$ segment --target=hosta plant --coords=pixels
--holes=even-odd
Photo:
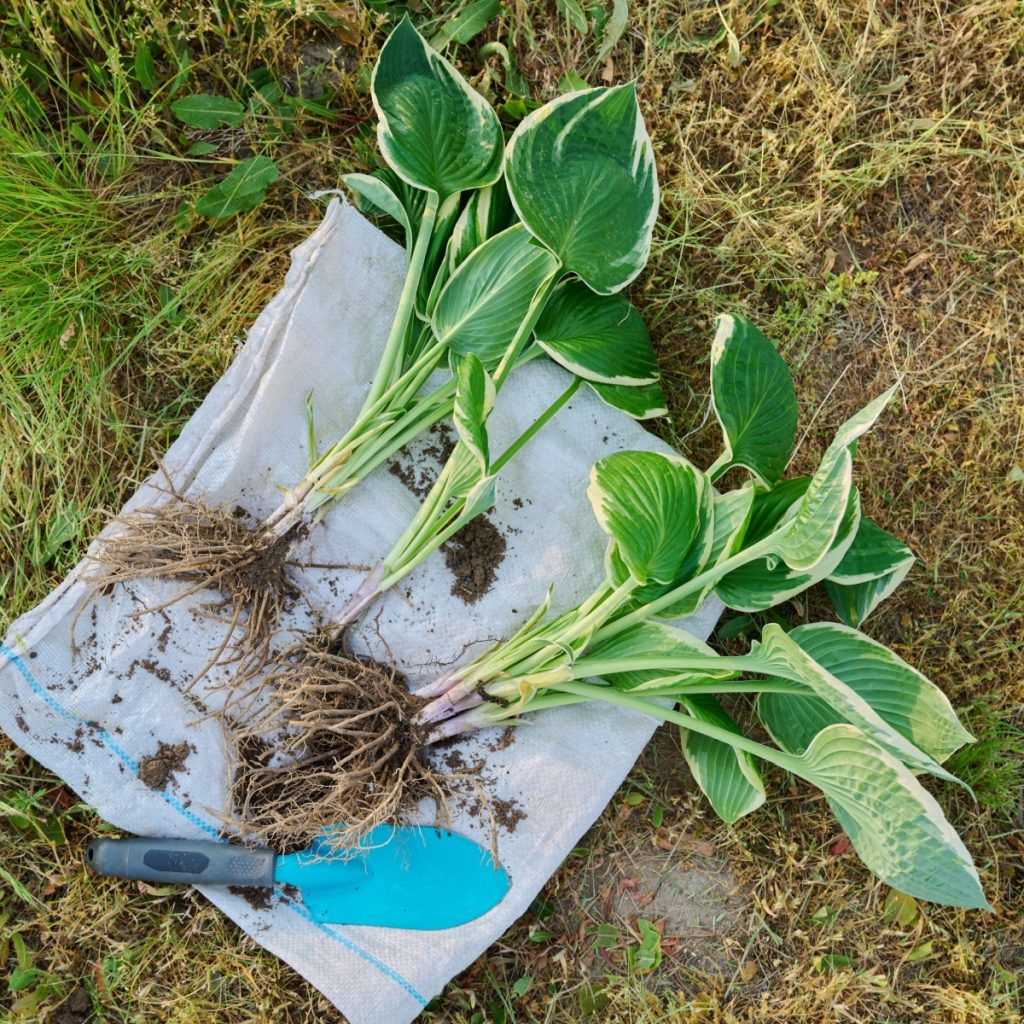
[[[388,738],[421,773],[429,746],[471,730],[517,722],[530,715],[588,701],[614,704],[679,726],[685,758],[713,807],[728,822],[752,811],[767,798],[760,764],[771,764],[819,787],[865,864],[884,882],[921,899],[965,907],[987,907],[971,857],[918,776],[925,774],[956,783],[942,762],[970,739],[941,690],[891,651],[846,623],[863,621],[906,572],[911,556],[903,545],[863,516],[853,477],[854,448],[892,399],[892,388],[840,426],[812,476],[782,479],[796,438],[796,403],[787,368],[773,346],[742,318],[723,316],[714,340],[711,361],[711,401],[724,435],[723,453],[706,472],[677,455],[627,451],[609,455],[594,465],[588,495],[607,542],[604,579],[590,596],[573,608],[552,615],[550,594],[514,635],[408,698],[392,689],[395,712],[386,718]],[[771,622],[745,655],[722,656],[675,623],[716,594],[728,607],[763,612],[820,582],[828,584],[843,622],[815,622],[787,630]],[[344,715],[366,714],[323,701],[315,686],[290,690],[286,703],[294,718],[320,714],[327,728]],[[740,726],[755,715],[772,740],[756,741]],[[371,788],[379,800],[395,793],[390,776],[377,775]],[[713,485],[733,468],[745,480],[721,493]]]
[[[856,443],[882,413],[896,389],[890,389],[840,426],[813,476],[782,480],[795,440],[796,404],[786,365],[771,343],[739,317],[723,316],[711,352],[711,393],[724,441],[722,456],[705,472],[680,457],[644,452],[615,453],[596,463],[588,495],[607,540],[605,580],[582,604],[552,617],[547,600],[513,637],[418,692],[430,701],[417,714],[418,723],[432,727],[428,742],[581,701],[603,701],[679,725],[685,757],[714,809],[730,823],[759,806],[767,796],[758,764],[773,764],[819,787],[867,866],[887,884],[922,899],[964,907],[987,907],[970,855],[919,778],[922,773],[957,782],[942,765],[952,752],[971,740],[941,690],[890,650],[855,629],[904,577],[913,559],[904,545],[862,515],[852,471]],[[744,655],[721,656],[672,621],[691,613],[713,594],[734,610],[764,611],[823,581],[843,622],[815,622],[787,630],[770,622]],[[772,745],[748,737],[720,699],[746,694]],[[747,477],[737,488],[720,493],[712,485],[733,467]]]
[[[551,103],[521,127],[509,149],[507,190],[504,134],[493,110],[405,19],[393,30],[382,50],[371,81],[380,149],[387,166],[378,176],[350,175],[345,180],[362,199],[395,218],[406,231],[407,267],[396,313],[365,402],[347,431],[323,452],[311,450],[309,467],[266,519],[251,528],[228,509],[175,495],[169,503],[127,514],[96,556],[95,589],[143,577],[183,579],[183,595],[211,587],[224,594],[231,625],[223,644],[241,627],[238,656],[247,658],[249,675],[265,665],[273,629],[290,589],[286,566],[295,545],[313,528],[329,507],[422,431],[453,413],[462,440],[429,508],[378,577],[374,592],[398,578],[488,504],[496,471],[532,436],[533,429],[492,462],[486,449],[485,422],[497,390],[516,367],[535,356],[550,356],[577,375],[568,392],[538,419],[538,430],[584,379],[607,401],[642,419],[664,409],[649,339],[637,312],[616,293],[640,271],[646,258],[658,198],[651,149],[632,87],[588,90]],[[622,198],[613,227],[589,195],[591,185],[600,193],[614,188]]]

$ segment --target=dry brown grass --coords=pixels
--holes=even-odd
[[[616,801],[548,885],[533,911],[448,989],[427,1017],[437,1021],[687,1021],[765,1024],[817,1021],[1007,1024],[1020,1020],[1024,956],[1021,776],[1023,674],[1020,668],[1024,582],[1024,391],[1020,331],[1024,318],[1024,25],[1018,4],[990,0],[964,5],[931,0],[697,4],[674,0],[630,5],[630,25],[607,68],[552,9],[518,0],[495,33],[506,39],[518,25],[521,65],[543,98],[569,66],[594,82],[640,76],[642,101],[658,154],[664,202],[654,259],[634,295],[654,329],[676,416],[674,440],[698,462],[715,448],[714,430],[700,425],[707,407],[706,358],[712,315],[726,308],[744,311],[781,345],[797,376],[805,435],[796,459],[807,466],[841,416],[902,373],[902,402],[861,446],[859,477],[866,512],[912,545],[920,564],[867,628],[946,689],[982,742],[956,765],[980,793],[979,807],[947,788],[937,792],[978,861],[996,916],[925,907],[904,924],[885,920],[886,890],[864,872],[816,795],[776,773],[769,776],[774,800],[734,828],[723,827],[693,792],[669,731],[662,730]],[[38,904],[15,898],[0,914],[4,934],[17,930],[64,994],[84,978],[110,1020],[326,1021],[336,1019],[312,991],[195,897],[98,881],[84,874],[74,854],[97,823],[84,809],[67,809],[58,783],[8,748],[4,784],[43,821],[62,819],[69,843],[51,847],[27,826],[3,825],[4,863]],[[635,918],[618,900],[628,864],[649,855],[729,872],[739,888],[742,911],[712,935],[664,938],[662,964],[648,974],[630,971],[626,955],[642,938]],[[204,351],[226,355],[231,338],[274,289],[284,249],[273,207],[239,221],[238,236],[259,272]],[[304,186],[310,166],[327,182],[352,164],[352,149],[307,138],[280,147],[289,182]],[[231,43],[219,59],[213,28],[210,67],[230,72],[287,51],[288,41]],[[160,350],[167,385],[195,369],[196,353],[182,345]],[[728,41],[704,48],[694,38],[722,23],[735,33],[743,62],[731,65]],[[30,575],[22,607],[43,593],[58,571],[46,564]],[[114,462],[105,496],[112,507],[125,491]],[[789,610],[794,621],[823,612],[812,600]],[[363,33],[357,60],[371,60],[376,37]],[[352,110],[366,107],[350,73]],[[130,403],[138,378],[124,378]],[[40,1020],[58,997],[40,1003]]]

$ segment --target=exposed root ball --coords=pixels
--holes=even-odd
[[[224,600],[212,606],[225,617],[229,625],[224,639],[209,663],[218,660],[230,643],[236,659],[245,659],[253,672],[266,663],[272,635],[286,601],[297,593],[287,577],[286,566],[298,528],[269,542],[266,532],[249,527],[242,517],[228,510],[178,496],[163,506],[139,509],[116,518],[120,531],[105,539],[99,552],[91,557],[98,568],[87,577],[94,593],[107,591],[112,585],[147,578],[180,580],[188,584],[172,601],[206,589],[218,592]]]
[[[320,634],[300,642],[289,653],[284,664],[266,680],[268,699],[265,710],[236,736],[237,763],[232,792],[233,804],[247,834],[279,850],[300,849],[329,828],[328,842],[336,849],[352,848],[375,825],[396,821],[400,813],[428,795],[444,805],[443,778],[431,769],[424,757],[425,730],[413,723],[415,712],[422,703],[409,693],[402,679],[388,667],[355,659]],[[270,738],[276,731],[281,737],[271,745]]]

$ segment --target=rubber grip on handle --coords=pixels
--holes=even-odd
[[[270,886],[274,885],[275,854],[270,850],[252,850],[232,844],[193,840],[135,838],[131,839],[98,839],[91,842],[85,852],[86,863],[96,874],[155,882],[196,883],[217,885]]]

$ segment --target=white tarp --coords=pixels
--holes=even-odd
[[[227,765],[221,731],[182,692],[222,635],[222,626],[194,612],[209,596],[173,604],[160,614],[129,615],[173,596],[181,585],[150,582],[118,588],[82,613],[77,626],[78,654],[72,652],[70,628],[87,592],[75,572],[42,603],[13,624],[0,653],[0,726],[23,749],[60,777],[107,820],[130,833],[200,838],[217,833],[225,804]],[[167,453],[166,465],[179,489],[266,515],[280,499],[277,485],[297,481],[306,467],[306,395],[313,392],[316,431],[322,445],[342,433],[366,392],[395,308],[404,268],[403,251],[347,204],[333,199],[318,229],[296,250],[284,286],[259,317],[240,352]],[[473,961],[513,923],[606,805],[649,738],[654,722],[607,706],[558,709],[519,729],[506,750],[481,748],[496,797],[515,800],[526,814],[513,833],[499,833],[499,856],[514,882],[507,898],[487,915],[460,928],[437,932],[318,925],[284,902],[262,911],[223,889],[205,887],[202,892],[253,937],[315,984],[355,1024],[399,1024],[413,1019],[449,979]],[[385,643],[415,686],[513,630],[554,582],[554,610],[564,609],[590,592],[602,577],[603,539],[584,496],[589,468],[605,452],[625,448],[665,449],[665,445],[584,389],[503,473],[493,519],[507,535],[508,548],[493,590],[471,607],[451,594],[452,577],[438,554],[431,557],[387,599],[374,628],[363,628],[359,641],[380,657]],[[373,562],[389,548],[419,503],[394,474],[379,471],[333,509],[297,554],[303,561],[328,564]],[[542,360],[517,370],[503,390],[492,423],[496,453],[567,385],[568,374]],[[304,600],[285,625],[303,626],[312,611],[334,611],[361,578],[357,571],[306,569],[297,572]],[[186,741],[196,748],[165,792],[155,792],[138,779],[138,763],[165,743]],[[490,839],[479,821],[456,818],[452,826],[486,844]],[[707,607],[691,629],[706,637],[718,611]],[[130,503],[153,504],[160,497],[147,484]]]

